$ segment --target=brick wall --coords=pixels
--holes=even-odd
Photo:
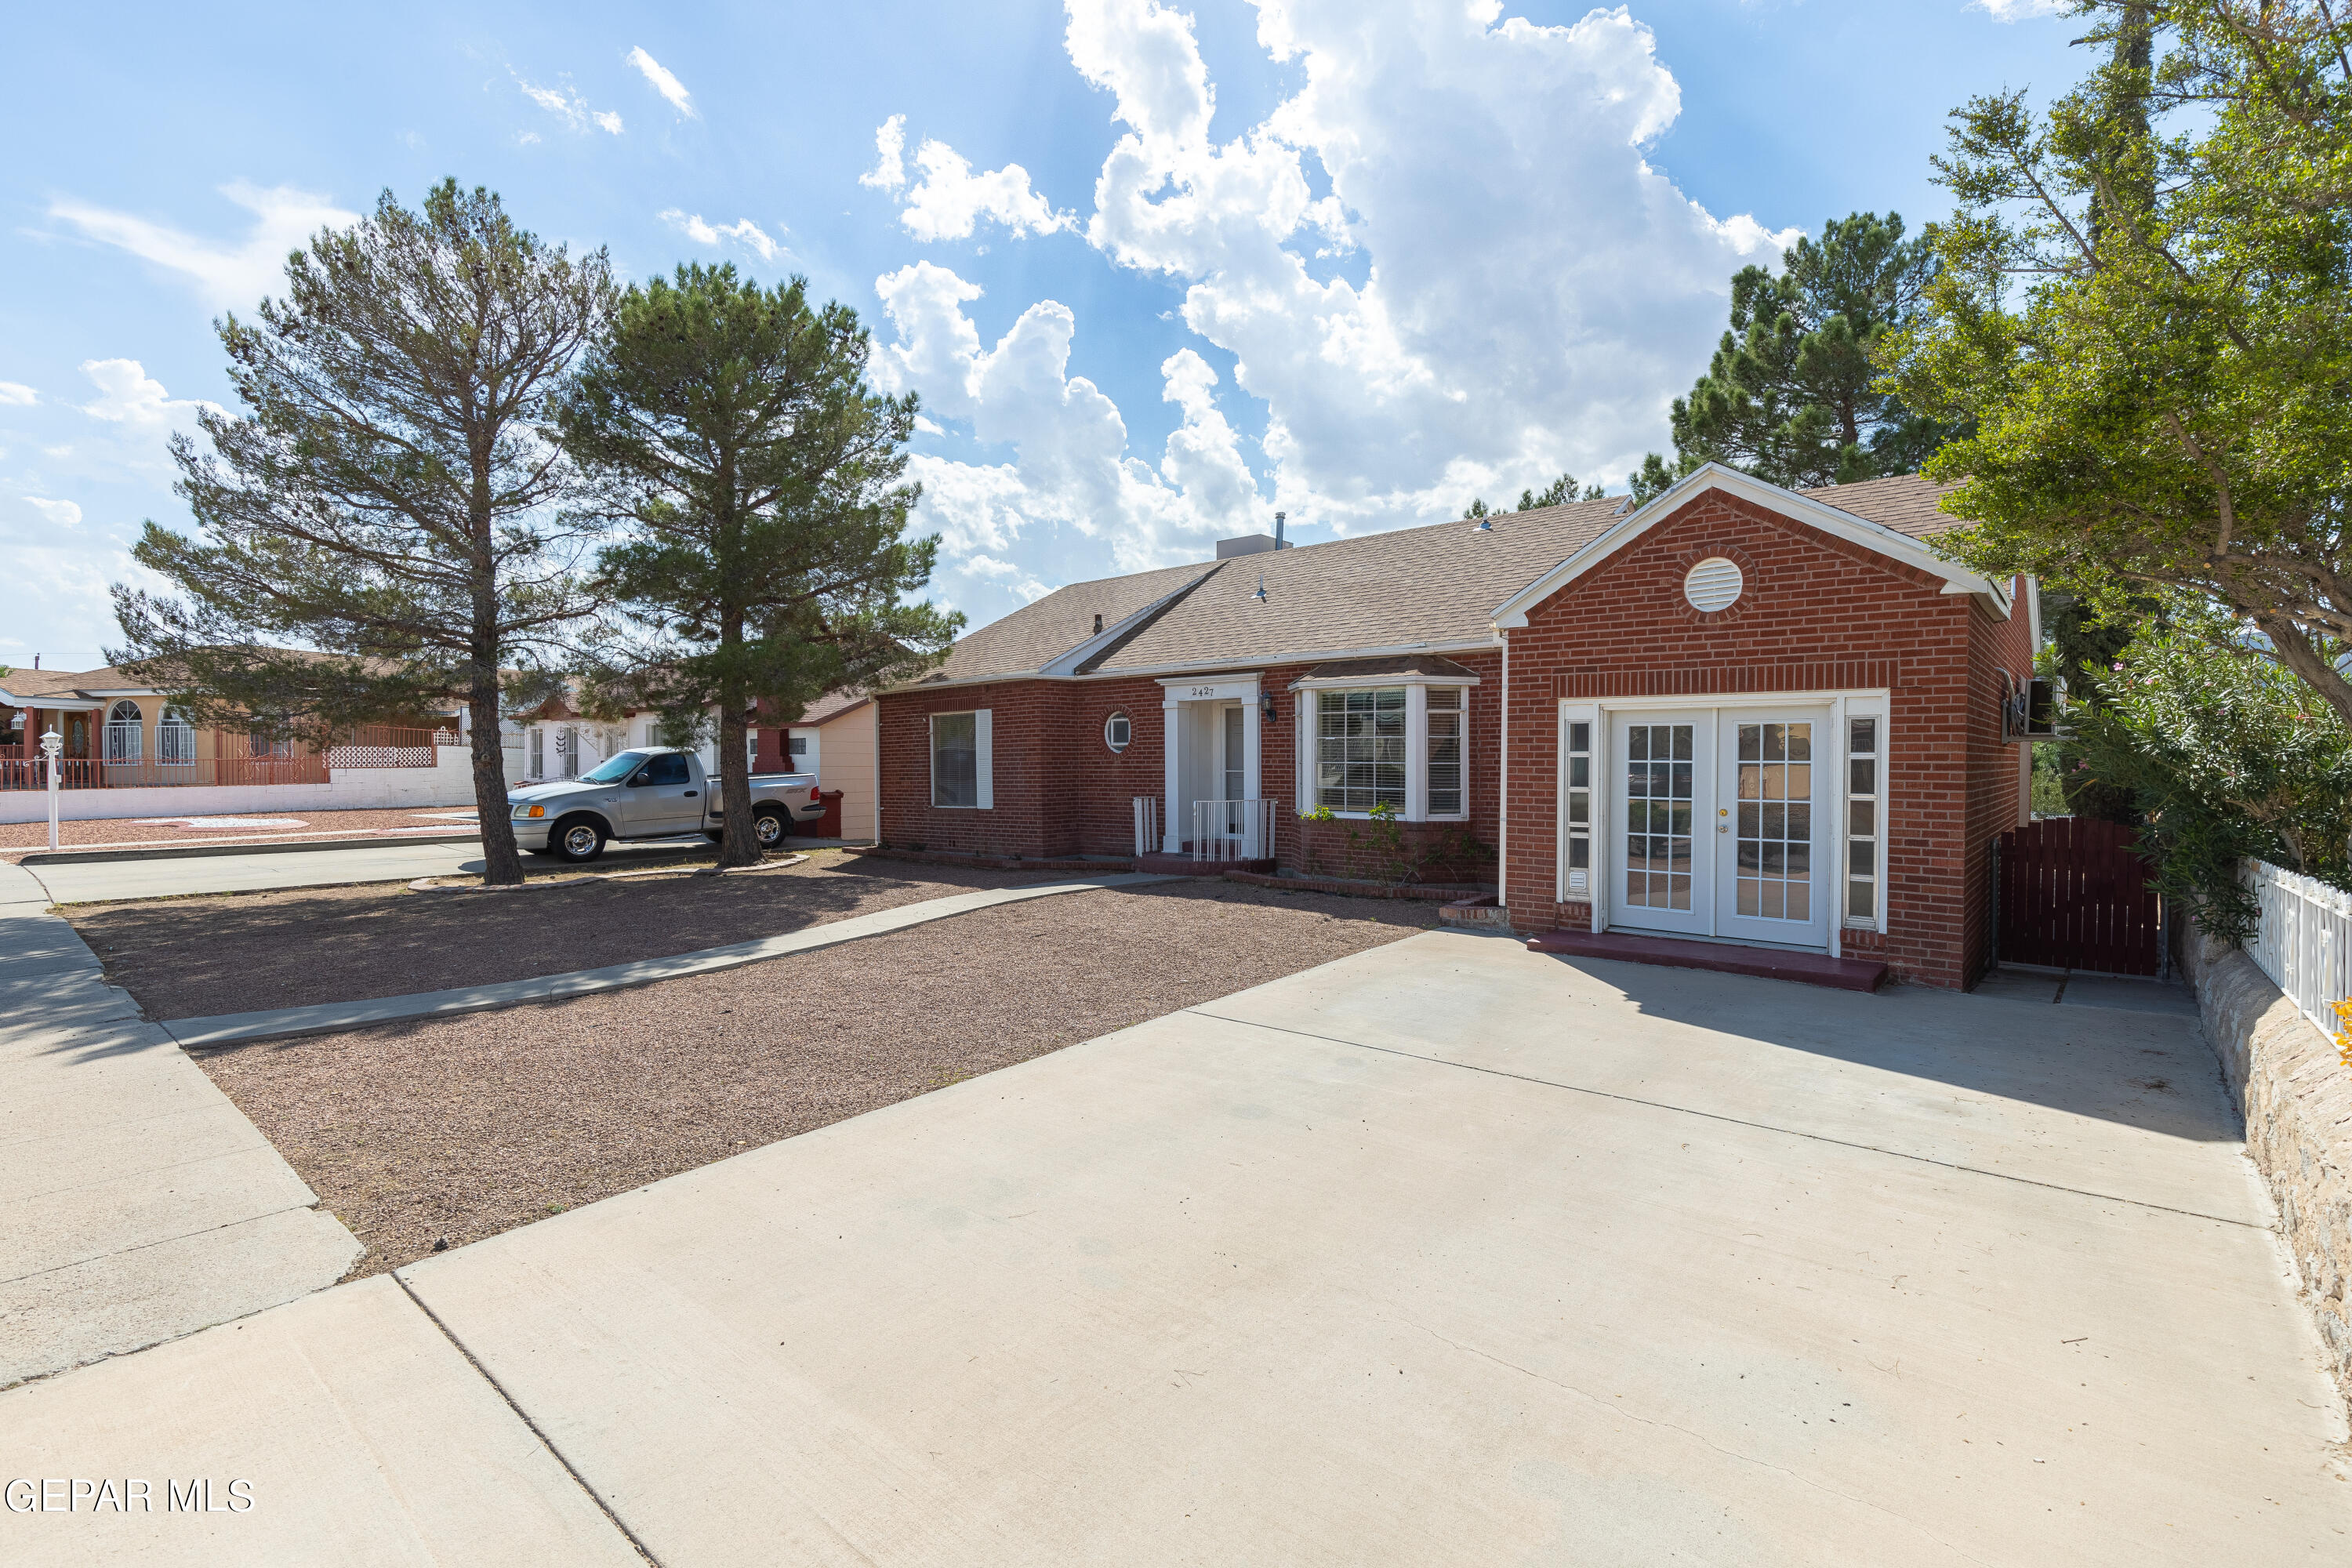
[[[2017,752],[1999,741],[1998,665],[2021,672],[2031,665],[2024,608],[2002,624],[1965,595],[1941,594],[1940,580],[1719,491],[1702,495],[1541,605],[1509,637],[1512,698],[1506,900],[1515,927],[1532,931],[1591,920],[1587,904],[1555,904],[1558,703],[1562,697],[1621,697],[1876,687],[1890,688],[1885,881],[1888,931],[1843,934],[1849,950],[1881,952],[1896,971],[1929,984],[1970,984],[1984,964],[1989,840],[2017,818]],[[1737,560],[1746,579],[1740,599],[1713,616],[1692,609],[1681,594],[1686,568],[1711,554]],[[1596,872],[1607,862],[1596,845]]]
[[[1059,681],[1025,679],[881,697],[882,841],[895,846],[1034,857],[1133,853],[1132,797],[1162,798],[1165,789],[1163,689],[1154,678],[1122,677]],[[1306,825],[1297,820],[1297,705],[1302,694],[1288,689],[1311,667],[1295,664],[1264,667],[1260,689],[1275,699],[1276,718],[1260,723],[1261,795],[1278,800],[1276,853],[1285,867],[1302,868],[1302,830],[1312,826],[1326,871],[1342,858],[1345,832],[1337,825]],[[993,810],[937,809],[929,805],[929,715],[986,708],[992,712]],[[1452,656],[1481,679],[1468,693],[1468,822],[1456,826],[1491,847],[1499,825],[1495,778],[1500,709],[1500,655],[1483,651]],[[1104,741],[1105,721],[1119,710],[1132,720],[1132,741],[1124,752],[1113,754]],[[1464,880],[1493,880],[1493,861],[1481,872]]]

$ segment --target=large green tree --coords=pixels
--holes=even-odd
[[[659,708],[677,733],[715,707],[724,831],[721,865],[757,861],[744,737],[748,710],[764,697],[791,717],[824,690],[909,674],[943,654],[963,619],[903,598],[929,582],[939,540],[906,536],[919,487],[902,482],[917,400],[875,395],[866,381],[869,339],[847,305],[810,306],[803,278],[766,290],[729,266],[692,265],[628,291],[559,412],[562,441],[634,531],[601,555],[604,584],[643,630],[604,666],[604,681]]]
[[[537,689],[597,599],[583,579],[593,530],[576,511],[578,475],[541,426],[577,355],[602,330],[614,293],[603,251],[575,258],[514,226],[495,194],[444,182],[412,213],[385,191],[373,214],[347,230],[324,230],[288,259],[286,297],[262,301],[250,322],[229,314],[216,325],[244,414],[206,411],[198,419],[210,451],[180,436],[170,449],[198,531],[185,535],[148,521],[132,556],[178,590],[164,595],[118,584],[112,595],[127,643],[110,658],[152,670],[195,721],[325,744],[353,723],[414,712],[460,693],[470,712],[473,779],[490,883],[522,879],[507,807],[501,749],[502,681]]]
[[[1925,237],[1907,237],[1900,216],[1858,213],[1825,223],[1820,237],[1802,237],[1784,253],[1780,270],[1748,265],[1731,279],[1729,323],[1704,376],[1671,409],[1674,460],[1652,454],[1629,481],[1640,501],[1708,461],[1717,461],[1780,485],[1805,488],[1916,470],[1944,434],[1879,386],[1870,354],[1885,332],[1907,321],[1935,265]]]
[[[1927,414],[1972,426],[1930,460],[1930,477],[1962,482],[1944,504],[1974,526],[1943,537],[1942,544],[1984,573],[2032,572],[2110,618],[2129,619],[2129,601],[2155,594],[2221,607],[2341,717],[2352,718],[2344,655],[2352,628],[2352,9],[2327,0],[2152,0],[2145,5],[2094,0],[2077,5],[2103,63],[2041,114],[2017,91],[1978,98],[1958,112],[1940,174],[1959,208],[1933,236],[1940,263],[1917,319],[1880,345],[1890,388]]]

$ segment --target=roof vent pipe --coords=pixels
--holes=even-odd
[[[1093,617],[1093,629],[1094,635],[1100,635],[1103,629],[1103,618],[1100,613],[1096,613]]]
[[[1278,551],[1288,547],[1285,540],[1286,512],[1278,510],[1275,515],[1275,548]]]

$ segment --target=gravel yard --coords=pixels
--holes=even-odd
[[[368,1275],[781,1139],[1408,935],[1435,923],[1433,911],[1412,905],[1190,880],[1066,895],[987,910],[785,960],[555,1004],[235,1048],[198,1058],[217,1082],[368,1248],[354,1274]]]
[[[578,881],[512,891],[415,892],[384,884],[71,907],[63,911],[104,962],[110,981],[129,990],[152,1018],[167,1019],[391,995],[556,973],[746,941],[960,892],[1072,879],[1072,873],[1024,873],[910,865],[817,849],[805,865],[745,876]]]

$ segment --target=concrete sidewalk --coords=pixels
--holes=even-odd
[[[191,1048],[340,1031],[403,1019],[455,1015],[544,1002],[725,970],[794,953],[809,952],[995,906],[1063,894],[1181,879],[1163,875],[1123,873],[1045,885],[980,890],[904,905],[782,934],[683,953],[521,980],[356,1001],[167,1021],[160,1026],[183,1046]]]
[[[360,1246],[247,1120],[158,1026],[144,1023],[128,994],[104,983],[97,958],[66,921],[47,912],[47,898],[26,871],[0,864],[0,1205],[11,1217],[0,1230],[0,1386],[196,1331],[331,1285],[360,1255]]]
[[[257,1506],[202,1520],[0,1514],[0,1554],[28,1563],[350,1561],[358,1525],[372,1561],[533,1560],[517,1542],[541,1530],[604,1562],[625,1530],[666,1568],[719,1563],[1906,1563],[2332,1562],[2352,1550],[2344,1421],[2201,1040],[2181,1017],[1906,990],[1874,997],[1532,954],[1510,942],[1433,931],[983,1077],[495,1237],[374,1280],[0,1397],[0,1450],[12,1475],[242,1476]],[[367,1343],[393,1345],[408,1375],[343,1363]],[[425,1324],[491,1380],[469,1392]]]
[[[484,868],[478,839],[387,838],[359,847],[330,849],[267,850],[190,858],[145,856],[121,860],[37,864],[25,868],[57,903],[106,901],[410,880],[419,878],[478,873]],[[706,851],[708,843],[694,837],[609,845],[597,868],[624,870],[634,860],[652,861],[676,857],[683,850]],[[526,857],[527,869],[551,869],[552,865]]]

